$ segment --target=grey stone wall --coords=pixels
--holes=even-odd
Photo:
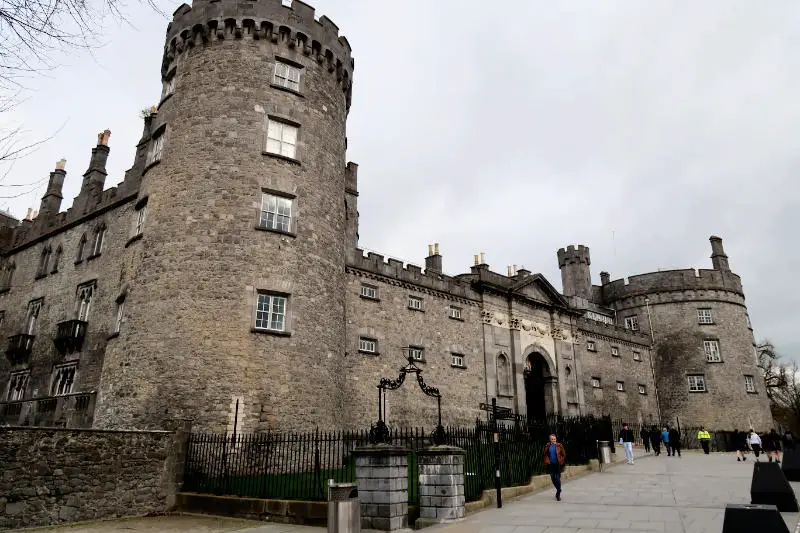
[[[0,529],[18,528],[164,512],[172,505],[180,482],[188,435],[188,426],[183,425],[176,431],[112,431],[24,428],[0,428],[0,462],[3,466],[0,482]]]
[[[361,528],[391,531],[407,528],[408,524],[408,450],[386,445],[378,445],[356,449],[354,453],[361,511]]]
[[[438,446],[418,452],[419,492],[420,517],[417,522],[417,527],[438,523],[455,521],[465,517],[465,508],[464,450],[449,446]]]

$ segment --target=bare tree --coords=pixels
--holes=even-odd
[[[761,371],[765,386],[767,397],[769,398],[774,418],[784,425],[796,429],[800,428],[800,368],[797,362],[783,363],[782,357],[771,342],[766,340],[757,346],[758,358],[758,365]]]

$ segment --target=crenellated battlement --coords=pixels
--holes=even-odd
[[[173,20],[168,26],[162,66],[162,77],[167,75],[175,58],[186,50],[199,46],[209,46],[215,41],[230,39],[268,39],[275,44],[280,43],[297,52],[315,59],[320,65],[324,65],[331,74],[335,74],[337,82],[347,94],[347,104],[349,108],[352,91],[352,76],[354,61],[351,55],[352,49],[346,37],[340,36],[338,27],[325,15],[316,20],[314,8],[298,0],[294,0],[291,6],[286,6],[279,0],[195,0],[191,6],[183,4],[174,12]]]
[[[582,245],[574,246],[576,245],[569,245],[566,249],[562,248],[557,251],[557,255],[560,268],[570,264],[582,263],[590,266],[590,254],[589,247]]]
[[[733,292],[743,297],[744,296],[740,277],[732,272],[707,269],[696,270],[691,268],[685,269],[655,272],[631,276],[626,279],[618,279],[602,286],[604,303],[608,304],[626,298],[651,293],[669,291],[698,290],[719,290]]]
[[[438,293],[440,296],[444,293],[455,298],[478,301],[480,297],[472,288],[469,282],[438,273],[422,272],[422,267],[391,258],[386,259],[383,255],[372,252],[365,253],[363,249],[354,248],[347,251],[347,267],[369,274],[407,284]]]

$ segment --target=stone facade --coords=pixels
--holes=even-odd
[[[181,478],[188,437],[189,425],[183,424],[175,431],[109,431],[31,428],[0,428],[0,462],[4,466],[0,479],[0,529],[31,527],[61,523],[165,512],[172,506]]]
[[[529,416],[607,414],[633,421],[678,417],[712,426],[767,424],[765,398],[756,379],[756,394],[734,397],[745,375],[758,375],[744,349],[752,347],[752,333],[744,324],[746,310],[738,276],[729,272],[720,241],[715,246],[713,271],[644,276],[592,286],[588,247],[559,249],[563,295],[541,275],[509,268],[508,276],[492,271],[482,257],[461,276],[444,275],[438,245],[430,246],[424,268],[358,249],[358,165],[346,162],[346,121],[351,102],[354,63],[349,44],[332,22],[298,0],[289,7],[276,0],[247,3],[201,0],[178,8],[168,28],[161,73],[164,89],[159,103],[147,114],[134,162],[119,187],[104,190],[110,131],[100,133],[73,207],[59,213],[66,172],[63,160],[53,171],[39,211],[22,221],[0,215],[0,335],[8,336],[7,357],[0,360],[0,421],[11,424],[160,429],[165,419],[189,417],[199,429],[215,431],[285,429],[301,430],[363,427],[377,418],[377,384],[382,377],[395,378],[409,355],[416,358],[426,384],[440,389],[444,425],[468,424],[485,415],[478,407],[496,397],[499,405]],[[391,425],[434,426],[437,401],[411,382],[386,396],[386,418]],[[701,327],[679,319],[693,297],[713,302],[714,324]],[[643,295],[650,295],[653,336],[624,328],[626,312],[642,316]],[[705,367],[696,340],[715,335],[724,353],[723,363]],[[684,375],[701,371],[707,373],[708,393],[688,395]],[[730,416],[711,413],[721,400],[737,408]],[[30,320],[31,301],[40,301],[35,321]]]

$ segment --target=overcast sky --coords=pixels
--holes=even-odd
[[[467,272],[474,254],[483,251],[493,270],[504,273],[514,263],[543,274],[561,288],[555,250],[571,243],[591,246],[593,282],[599,283],[599,271],[608,269],[613,279],[660,269],[710,266],[710,234],[722,236],[732,269],[742,276],[757,339],[770,338],[784,354],[800,357],[798,293],[800,258],[795,231],[800,225],[800,188],[794,175],[800,166],[800,5],[796,0],[604,1],[346,0],[316,0],[317,15],[327,14],[350,40],[356,62],[353,103],[348,124],[349,159],[359,163],[361,246],[419,264],[424,262],[428,243],[439,242],[447,273]],[[130,165],[142,125],[138,110],[157,103],[161,87],[159,75],[167,19],[132,0],[126,9],[129,24],[106,23],[103,48],[59,58],[59,69],[33,81],[25,102],[1,120],[23,124],[30,140],[56,135],[32,156],[17,163],[4,183],[41,183],[28,194],[0,202],[20,219],[29,207],[37,209],[50,171],[61,156],[68,159],[64,209],[77,192],[98,132],[112,129],[108,187],[119,182]],[[0,187],[3,197],[33,189]],[[164,11],[170,14],[179,3],[161,2]]]

